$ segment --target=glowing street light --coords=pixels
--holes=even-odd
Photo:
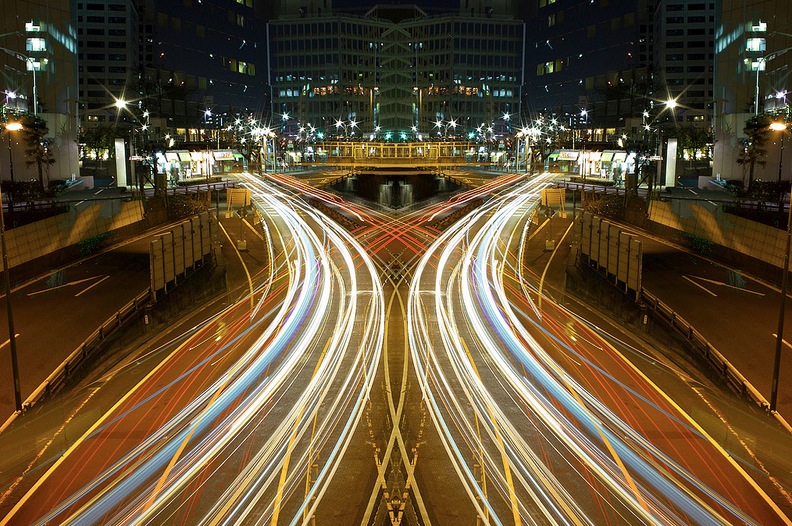
[[[788,285],[789,266],[790,254],[790,245],[792,242],[792,202],[790,202],[787,229],[787,236],[782,273],[781,301],[779,309],[778,327],[776,337],[776,344],[769,410],[772,412],[776,411],[781,353],[782,347],[785,316],[785,308]],[[775,122],[770,125],[771,130],[782,132],[781,141],[781,146],[779,158],[779,171],[778,180],[781,181],[781,175],[784,144],[784,134],[789,126],[785,123]]]
[[[4,216],[1,204],[2,202],[2,193],[0,189],[0,247],[2,254],[4,285],[6,300],[7,313],[9,337],[9,343],[12,365],[12,373],[14,386],[15,404],[16,411],[20,412],[22,408],[16,341],[11,299],[11,290],[8,261],[8,257],[5,239],[5,233]],[[11,156],[11,143],[10,132],[20,130],[23,126],[18,122],[10,122],[5,125],[5,130],[9,133],[8,138],[9,164],[11,181],[13,182],[14,178],[13,160]]]

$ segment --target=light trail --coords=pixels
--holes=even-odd
[[[662,441],[656,446],[611,406],[619,400],[590,391],[576,378],[585,374],[608,384],[618,380],[595,367],[569,375],[552,356],[556,353],[575,355],[581,354],[551,329],[565,326],[554,319],[564,313],[551,304],[525,326],[526,313],[516,311],[503,283],[504,268],[522,268],[519,263],[506,263],[512,252],[523,252],[509,228],[523,230],[518,218],[535,202],[546,179],[538,177],[484,204],[440,236],[417,266],[409,297],[408,324],[412,355],[425,400],[451,460],[479,514],[489,524],[501,524],[512,514],[515,491],[519,496],[518,517],[528,524],[600,524],[614,522],[665,524],[744,524],[789,523],[755,485],[742,484],[758,503],[752,508],[737,494],[721,495],[719,491],[731,491],[732,479],[742,477],[729,464],[713,444],[692,427],[644,379],[631,400],[641,414],[660,420],[649,427],[684,436],[684,441]],[[695,458],[711,458],[724,475],[723,480],[696,465]],[[484,491],[471,466],[474,457],[486,472],[490,491]],[[595,334],[587,335],[600,351],[611,348]],[[430,270],[429,261],[438,259],[436,273]],[[535,310],[530,295],[521,301]],[[503,465],[501,454],[508,456],[508,466]],[[626,369],[631,382],[637,378]],[[519,271],[516,280],[526,282]]]
[[[263,286],[255,293],[270,292],[276,268],[288,269],[288,283],[278,308],[267,317],[256,317],[265,299],[246,309],[247,297],[222,314],[233,333],[219,342],[200,333],[181,345],[181,352],[206,354],[197,364],[165,385],[155,386],[146,380],[128,394],[133,405],[122,404],[73,447],[17,505],[1,524],[23,517],[36,517],[34,524],[79,523],[147,524],[186,520],[193,524],[266,524],[277,516],[294,525],[308,522],[328,487],[364,411],[380,359],[384,321],[384,302],[376,268],[357,241],[329,219],[274,186],[250,177],[246,182],[255,199],[289,236],[282,241],[282,254],[289,258],[287,267],[272,266]],[[106,451],[113,459],[99,471],[86,473],[95,466],[69,465],[70,459],[95,455],[106,437],[135,423],[133,418],[168,395],[185,396],[208,364],[218,364],[218,357],[234,357],[212,383],[196,392],[141,441]],[[65,495],[39,515],[35,496],[53,486]],[[307,492],[302,492],[306,472],[314,462],[320,463],[318,475]],[[83,487],[71,487],[67,469],[91,479]]]

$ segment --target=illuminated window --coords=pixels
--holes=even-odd
[[[755,32],[767,32],[767,26],[766,22],[759,21],[757,22],[748,22],[747,27],[748,31]]]
[[[25,28],[26,32],[46,32],[47,28],[46,27],[46,23],[41,21],[30,21],[25,24]]]
[[[30,52],[42,52],[46,51],[46,42],[44,38],[40,38],[36,37],[37,38],[28,38],[26,44],[26,50]]]
[[[750,52],[762,52],[766,50],[766,40],[763,38],[749,38],[746,42],[746,50]]]

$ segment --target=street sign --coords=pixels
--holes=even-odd
[[[130,161],[142,161],[146,159],[144,156],[134,155],[130,155],[129,158]]]
[[[663,160],[663,156],[657,155],[653,155],[646,158],[650,161],[661,161]]]

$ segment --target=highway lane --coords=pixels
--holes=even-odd
[[[468,219],[444,234],[421,261],[410,291],[408,320],[413,357],[435,425],[442,430],[446,448],[480,515],[490,524],[622,523],[781,524],[790,522],[742,471],[686,414],[624,359],[618,351],[574,316],[546,300],[540,312],[535,292],[532,303],[519,303],[505,292],[504,269],[515,275],[509,288],[523,283],[515,262],[522,225],[519,221],[507,229],[509,219],[528,200],[536,200],[542,179],[534,179],[530,187],[480,209]],[[427,266],[440,253],[437,272]]]
[[[382,293],[372,265],[368,274],[356,272],[351,252],[362,253],[360,247],[345,233],[309,208],[252,178],[248,182],[268,218],[276,211],[281,224],[272,227],[291,234],[283,239],[279,294],[263,295],[259,286],[253,311],[245,300],[213,319],[169,353],[167,358],[113,407],[53,465],[0,524],[84,522],[143,523],[152,522],[215,523],[228,520],[248,523],[283,522],[299,523],[314,514],[348,444],[350,435],[361,419],[379,357],[383,320]]]

